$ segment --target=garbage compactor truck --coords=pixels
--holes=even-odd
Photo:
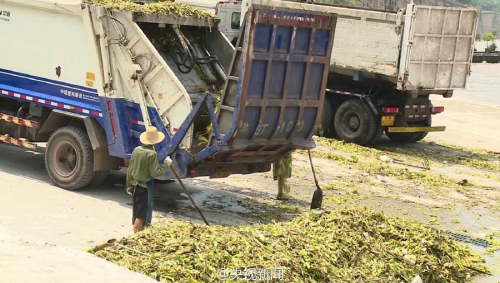
[[[423,139],[429,132],[444,131],[446,126],[433,126],[431,116],[443,112],[445,107],[433,105],[429,96],[438,95],[451,98],[454,90],[465,88],[470,71],[479,12],[473,8],[428,6],[410,4],[397,12],[376,11],[359,8],[343,7],[272,0],[243,0],[242,11],[254,4],[305,9],[309,11],[319,11],[336,14],[338,19],[330,64],[326,96],[322,120],[323,127],[321,133],[327,137],[335,137],[362,145],[372,144],[379,140],[384,131],[391,140],[402,143],[413,142]]]
[[[109,171],[126,166],[134,148],[140,144],[138,137],[147,125],[155,125],[167,138],[155,147],[161,162],[170,155],[176,173],[183,178],[200,176],[223,177],[230,175],[269,171],[271,163],[282,155],[297,149],[308,149],[315,146],[311,138],[320,124],[336,21],[335,15],[318,12],[256,5],[249,9],[236,48],[217,30],[217,18],[187,17],[116,10],[95,4],[87,4],[74,0],[2,0],[0,4],[0,118],[0,141],[33,149],[46,142],[45,157],[46,170],[53,182],[64,189],[73,190],[96,185],[103,181]],[[173,179],[169,171],[163,178]]]

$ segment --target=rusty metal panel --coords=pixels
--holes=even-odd
[[[412,23],[410,39],[411,44],[408,63],[405,69],[409,76],[404,88],[410,90],[423,89],[446,90],[461,88],[465,88],[468,74],[469,76],[479,11],[473,8],[467,8],[420,6],[416,5],[412,14]]]
[[[219,122],[224,139],[228,141],[228,151],[238,151],[237,156],[262,156],[265,160],[297,148],[310,148],[314,147],[311,137],[319,126],[333,42],[336,20],[336,15],[317,12],[292,10],[284,8],[273,8],[254,5],[246,15],[246,20],[237,49],[242,54],[234,56],[241,62],[233,62],[231,72],[234,76],[228,80],[219,115]],[[267,156],[247,153],[252,152],[269,152]],[[232,117],[230,125],[227,120]]]

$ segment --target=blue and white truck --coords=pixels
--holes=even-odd
[[[116,10],[78,0],[2,0],[0,4],[0,141],[34,149],[39,143],[46,143],[45,158],[47,172],[55,184],[65,189],[73,190],[96,185],[103,181],[109,171],[126,166],[134,148],[140,144],[138,137],[146,125],[154,125],[167,136],[155,149],[162,160],[170,155],[175,171],[183,178],[200,176],[223,177],[233,174],[245,174],[268,171],[272,162],[284,154],[299,148],[306,149],[315,147],[311,137],[320,125],[336,20],[333,14],[256,5],[248,11],[236,48],[217,28],[218,19],[153,14]],[[174,179],[167,172],[166,179]]]

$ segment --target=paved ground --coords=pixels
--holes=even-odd
[[[482,148],[500,152],[500,64],[488,64],[474,64],[472,68],[472,74],[468,81],[467,90],[456,91],[453,97],[447,99],[435,96],[431,98],[435,106],[445,106],[445,110],[443,113],[433,116],[433,125],[444,125],[447,127],[446,132],[430,133],[427,139],[474,148]]]
[[[55,283],[71,282],[76,283],[112,282],[131,283],[152,283],[157,281],[144,275],[134,272],[81,251],[49,243],[39,239],[30,237],[4,228],[0,225],[0,282],[32,282]]]

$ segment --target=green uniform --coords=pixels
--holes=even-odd
[[[278,160],[274,162],[273,167],[273,175],[275,182],[279,178],[289,178],[291,177],[292,165],[292,160],[291,153],[288,153]]]
[[[136,147],[133,152],[131,158],[127,174],[126,187],[140,186],[146,189],[147,185],[147,182],[155,178],[162,176],[170,167],[166,164],[160,164],[158,156],[156,152],[152,146],[142,145],[143,146]]]

